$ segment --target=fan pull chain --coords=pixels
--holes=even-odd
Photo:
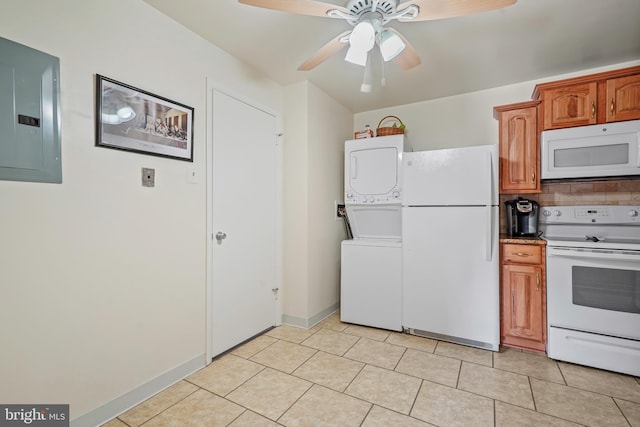
[[[370,51],[367,55],[367,59],[364,71],[364,75],[363,80],[361,87],[361,92],[365,93],[369,93],[372,91],[373,81],[373,66],[372,61],[373,59]]]
[[[385,61],[383,60],[381,60],[381,86],[384,87],[386,86],[386,81],[385,70],[385,66],[384,68]]]

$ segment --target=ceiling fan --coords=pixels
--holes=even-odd
[[[346,20],[354,28],[338,35],[323,46],[301,65],[297,70],[304,71],[311,70],[348,45],[349,48],[345,57],[346,61],[365,67],[365,80],[361,89],[365,93],[371,90],[371,85],[367,81],[370,74],[370,64],[369,53],[376,44],[384,61],[392,61],[403,69],[408,70],[421,64],[421,60],[415,49],[404,36],[394,29],[384,25],[394,20],[401,22],[414,22],[441,19],[477,13],[502,8],[513,4],[518,0],[411,0],[403,1],[398,4],[398,0],[349,0],[345,7],[314,0],[237,0],[243,4],[298,14],[333,18]]]

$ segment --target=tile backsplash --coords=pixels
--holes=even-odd
[[[542,183],[541,193],[520,195],[524,198],[537,201],[543,207],[565,205],[640,205],[640,178],[633,179],[577,180]],[[500,233],[506,232],[504,202],[510,200],[517,199],[519,195],[515,194],[501,194],[500,199]]]

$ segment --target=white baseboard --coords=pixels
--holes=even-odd
[[[89,412],[70,421],[70,427],[93,427],[98,426],[110,420],[184,378],[194,372],[202,368],[206,365],[206,355],[202,354],[139,386],[132,390]]]
[[[314,326],[337,311],[340,307],[340,303],[338,302],[331,306],[310,318],[306,319],[293,316],[285,315],[282,316],[282,323],[285,324],[302,328],[308,329]]]

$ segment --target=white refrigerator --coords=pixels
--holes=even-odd
[[[499,207],[497,166],[498,158],[496,145],[406,153],[403,159],[402,248],[402,310],[403,326],[409,333],[497,351],[499,347],[499,255],[498,251],[499,229],[498,211]]]

